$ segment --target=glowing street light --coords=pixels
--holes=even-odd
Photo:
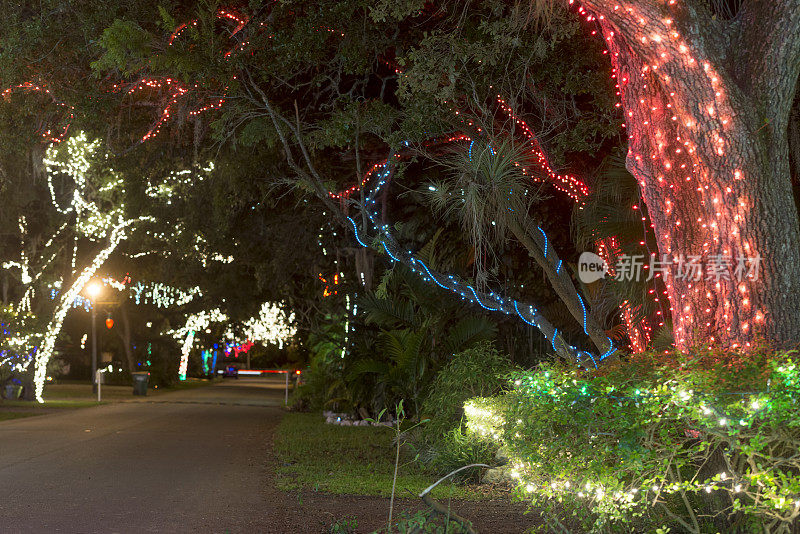
[[[86,286],[86,293],[91,297],[93,301],[99,296],[102,291],[102,285],[97,282],[92,282]]]

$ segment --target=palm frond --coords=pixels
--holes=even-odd
[[[527,218],[531,203],[540,199],[539,188],[532,186],[530,177],[523,174],[521,167],[526,166],[531,153],[529,145],[516,143],[504,137],[472,141],[468,150],[454,153],[443,162],[449,172],[445,178],[424,188],[423,193],[432,209],[446,219],[454,219],[458,221],[475,252],[475,262],[478,282],[485,280],[488,271],[496,264],[495,249],[506,241],[510,235],[509,224],[513,221],[516,225]]]
[[[406,356],[408,340],[411,331],[406,328],[401,330],[397,330],[383,331],[378,337],[377,347],[383,357],[395,362],[403,360]]]
[[[653,337],[651,342],[653,350],[658,351],[665,351],[674,348],[674,339],[673,335],[672,324],[668,322],[665,322],[664,326],[659,329]]]
[[[405,326],[415,326],[417,321],[414,307],[411,302],[403,300],[392,300],[388,298],[379,298],[373,293],[366,293],[360,299],[359,304],[364,312],[365,322],[375,324],[389,328],[400,325]]]
[[[434,235],[417,253],[417,257],[426,263],[431,269],[437,269],[438,267],[435,256],[437,242],[443,231],[443,228],[438,228]]]
[[[525,26],[533,26],[540,29],[548,28],[549,27],[557,9],[561,8],[555,0],[518,0],[515,5],[515,9],[518,13],[519,18]]]
[[[406,373],[413,372],[419,376],[424,373],[424,367],[427,361],[423,354],[422,348],[425,337],[425,330],[421,331],[412,331],[406,332],[402,338],[397,340],[402,343],[402,350],[395,359],[397,367]]]
[[[497,327],[495,323],[483,317],[475,316],[467,316],[458,321],[448,332],[445,341],[445,345],[449,353],[453,354],[461,352],[479,341],[489,341],[494,339],[497,334]]]
[[[631,209],[620,209],[631,207],[639,203],[639,190],[635,178],[626,170],[624,157],[616,155],[607,158],[599,170],[594,190],[583,206],[573,212],[572,227],[573,237],[578,247],[590,247],[599,239],[615,236],[621,241],[640,241],[643,231],[640,213]]]
[[[386,362],[373,359],[362,359],[356,361],[351,364],[348,370],[348,376],[351,379],[364,374],[370,374],[383,375],[388,373],[391,367]]]

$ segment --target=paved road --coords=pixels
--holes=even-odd
[[[176,392],[143,401],[120,403],[0,423],[0,533],[33,532],[273,532],[265,521],[270,507],[264,493],[269,436],[282,415],[283,384],[270,386],[259,379],[242,379],[204,388]]]

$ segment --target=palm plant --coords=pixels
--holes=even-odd
[[[445,295],[430,291],[426,283],[404,266],[397,266],[386,274],[377,291],[361,296],[359,307],[363,310],[366,323],[379,328],[372,354],[354,350],[352,361],[347,362],[346,376],[354,387],[368,379],[373,380],[371,387],[374,396],[384,406],[394,404],[393,400],[405,399],[412,414],[418,414],[429,385],[438,369],[453,355],[481,341],[494,339],[497,332],[496,325],[487,318],[466,313],[464,306]]]
[[[507,138],[501,138],[485,143],[472,142],[468,151],[454,154],[444,163],[450,171],[446,177],[427,186],[425,193],[432,207],[443,216],[457,218],[475,250],[478,282],[486,280],[486,268],[480,257],[494,258],[492,251],[512,238],[523,246],[544,272],[555,292],[598,350],[604,353],[609,350],[610,342],[605,330],[591,314],[576,289],[568,270],[561,268],[562,262],[535,218],[531,213],[534,203],[542,200],[542,195],[534,187],[530,176],[521,170],[536,168],[529,145],[515,143]]]
[[[486,259],[496,260],[493,250],[499,245],[506,242],[510,234],[517,235],[523,233],[523,218],[534,202],[542,199],[538,190],[520,170],[517,162],[524,162],[527,158],[526,146],[502,140],[492,146],[487,143],[472,142],[467,152],[458,151],[443,162],[450,172],[448,177],[428,186],[425,193],[433,209],[444,216],[458,219],[475,253],[476,279],[479,285],[485,284],[487,276]]]

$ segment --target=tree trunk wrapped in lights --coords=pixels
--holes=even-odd
[[[47,370],[47,365],[54,351],[57,338],[63,325],[64,320],[74,301],[86,285],[117,247],[126,237],[126,230],[130,226],[147,218],[142,217],[135,219],[119,219],[110,233],[107,245],[97,253],[90,265],[86,266],[68,289],[62,295],[52,318],[49,323],[40,349],[35,356],[35,368],[34,377],[36,400],[43,403],[43,391]]]
[[[627,166],[639,182],[650,214],[660,252],[673,259],[665,278],[672,311],[675,342],[680,349],[706,342],[732,348],[746,348],[761,340],[776,346],[789,346],[800,329],[800,228],[793,198],[789,166],[788,123],[800,68],[800,3],[796,0],[752,0],[745,2],[735,19],[723,20],[713,16],[707,2],[696,0],[584,0],[578,11],[589,20],[597,20],[611,55],[629,135]],[[729,267],[729,276],[679,276],[680,260],[694,256],[702,265],[717,264]],[[755,267],[759,267],[758,276],[740,276]]]

